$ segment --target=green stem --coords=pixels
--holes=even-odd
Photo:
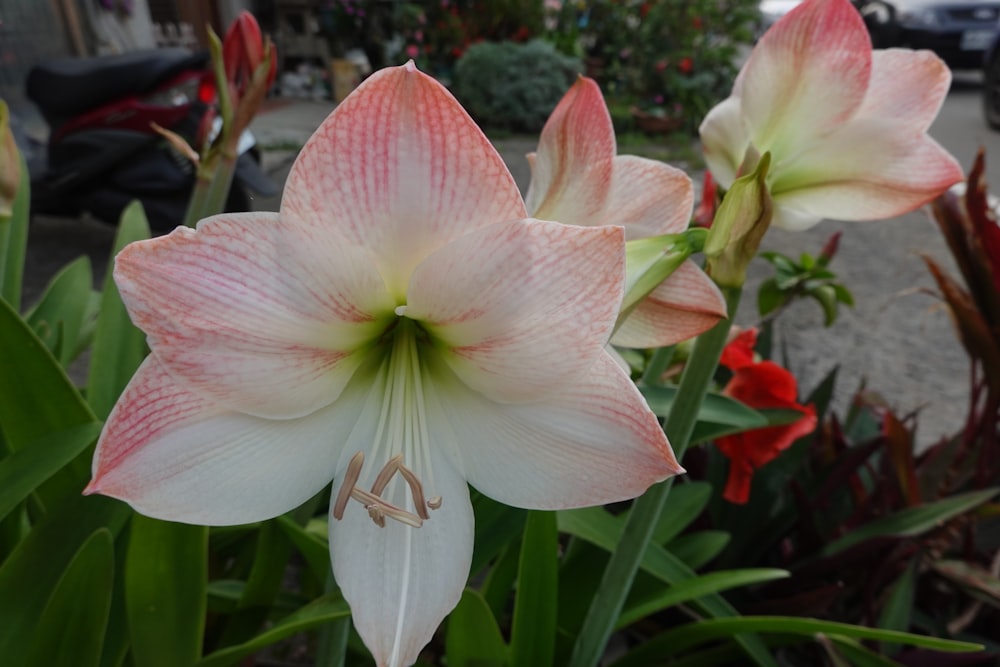
[[[205,217],[204,212],[206,209],[209,192],[212,184],[212,172],[205,172],[200,167],[196,176],[195,182],[184,220],[184,225],[190,227],[194,227],[199,220]]]
[[[236,156],[228,156],[223,152],[209,190],[202,217],[206,217],[224,212],[226,203],[235,172]]]
[[[659,348],[654,352],[645,369],[642,375],[642,383],[648,386],[658,386],[661,384],[660,379],[673,359],[676,349],[674,345]]]
[[[645,494],[634,501],[620,541],[609,562],[580,631],[569,663],[570,667],[595,667],[602,658],[609,638],[614,629],[645,551],[672,486],[673,477],[652,487]],[[665,430],[678,460],[682,460],[690,440],[700,407],[709,387],[730,329],[731,321],[727,318],[698,338],[682,374],[676,398],[665,424]],[[724,288],[728,311],[731,319],[739,303],[741,287]]]

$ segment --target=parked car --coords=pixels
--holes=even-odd
[[[987,50],[983,62],[983,77],[982,96],[984,117],[988,125],[995,130],[1000,130],[1000,34],[999,32]]]
[[[1000,28],[1000,0],[854,0],[869,30],[875,48],[903,47],[917,49],[928,49],[935,52],[953,69],[980,69],[984,55]]]
[[[761,15],[759,29],[759,34],[763,34],[768,28],[790,11],[800,4],[804,0],[760,0],[758,7]]]

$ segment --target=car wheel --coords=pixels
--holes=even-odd
[[[984,117],[988,125],[995,130],[1000,130],[1000,50],[994,50],[984,66],[983,89],[983,105]]]

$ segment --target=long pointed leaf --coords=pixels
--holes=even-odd
[[[654,598],[645,600],[641,604],[624,610],[618,621],[617,627],[624,627],[645,617],[673,606],[728,589],[788,577],[789,573],[784,570],[768,568],[756,568],[752,569],[730,570],[709,573],[673,585]]]
[[[555,647],[558,589],[558,539],[557,518],[554,512],[530,511],[526,522],[521,552],[511,640],[511,663],[515,665],[552,665]]]
[[[4,517],[38,486],[75,458],[95,440],[101,429],[100,422],[90,422],[54,434],[15,452],[9,456],[0,460],[0,518]]]
[[[97,667],[100,663],[112,594],[114,573],[114,549],[112,535],[106,528],[100,528],[84,543],[66,569],[42,614],[38,620],[29,664],[50,667]]]
[[[505,667],[508,659],[508,650],[494,616],[484,598],[477,592],[471,589],[466,589],[454,611],[449,615],[446,642],[447,664],[451,667]]]
[[[39,301],[25,316],[30,326],[58,360],[64,368],[68,367],[78,346],[78,342],[83,329],[92,290],[92,273],[89,258],[84,255],[65,266],[51,279]]]
[[[145,336],[130,320],[113,279],[112,267],[108,268],[103,285],[99,315],[96,323],[88,376],[88,401],[95,414],[102,418],[106,418],[117,399],[146,354]],[[112,258],[128,243],[148,238],[150,231],[141,204],[133,202],[123,212],[115,238],[112,251]]]
[[[351,612],[340,594],[323,596],[276,623],[271,628],[245,643],[215,652],[195,663],[193,667],[226,667],[234,664],[243,658],[298,632],[308,630],[324,623],[347,618]]]
[[[135,514],[133,518],[125,569],[126,587],[126,603],[133,654],[137,665],[145,667],[173,667],[192,664],[200,657],[207,601],[207,554],[208,528],[162,521]]]
[[[32,634],[53,590],[83,543],[99,528],[106,527],[114,536],[119,533],[129,514],[129,508],[121,502],[100,496],[69,498],[60,505],[51,509],[0,567],[0,654],[3,658],[4,667],[21,667],[27,664],[27,654],[30,644],[24,640]]]
[[[645,667],[704,643],[730,637],[738,633],[767,633],[798,634],[810,639],[818,633],[854,638],[898,643],[950,652],[971,652],[983,650],[981,645],[920,635],[808,618],[781,616],[746,616],[737,618],[704,619],[697,622],[673,628],[660,634],[612,665],[615,667]]]
[[[830,556],[869,539],[879,537],[909,537],[918,535],[939,526],[944,522],[975,508],[991,499],[1000,491],[1000,487],[955,495],[944,499],[915,507],[907,508],[896,513],[873,521],[855,529],[826,546],[821,552],[821,556]]]
[[[43,442],[45,437],[80,425],[97,421],[59,364],[26,323],[6,301],[0,301],[0,378],[0,427],[4,440],[11,451],[17,451],[32,443]],[[43,502],[50,505],[69,493],[76,493],[89,475],[89,461],[78,458],[74,462],[52,477],[39,492]]]

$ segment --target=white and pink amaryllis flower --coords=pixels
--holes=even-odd
[[[97,448],[89,491],[123,499],[142,513],[169,520],[216,525],[258,521],[288,512],[333,482],[329,537],[334,574],[353,612],[355,624],[379,665],[410,665],[464,590],[473,547],[473,517],[467,482],[495,500],[522,507],[555,510],[634,498],[652,484],[681,471],[659,425],[632,382],[604,350],[623,298],[624,230],[620,227],[579,227],[528,218],[516,185],[496,151],[448,91],[410,64],[376,73],[339,106],[304,147],[287,180],[280,213],[225,214],[124,249],[116,260],[115,277],[133,321],[147,333],[151,351],[110,415]]]
[[[700,129],[704,155],[714,177],[727,189],[739,175],[753,171],[760,156],[769,151],[772,158],[766,182],[774,202],[774,224],[788,229],[806,229],[824,218],[866,220],[893,217],[922,206],[962,178],[961,169],[952,156],[926,134],[948,91],[951,78],[949,69],[933,52],[902,49],[872,50],[871,40],[859,13],[848,0],[807,0],[779,20],[759,41],[736,80],[731,96],[709,112]]]
[[[616,141],[612,120],[597,83],[587,77],[580,77],[558,104],[543,128],[537,152],[528,156],[533,173],[525,200],[529,214],[540,218],[587,226],[620,225],[625,227],[626,239],[630,241],[649,237],[683,232],[690,223],[693,206],[693,188],[690,178],[683,172],[662,162],[636,156],[616,155]],[[703,333],[727,315],[725,300],[713,281],[692,261],[686,260],[632,311],[613,335],[611,342],[622,347],[649,348],[671,345]]]

